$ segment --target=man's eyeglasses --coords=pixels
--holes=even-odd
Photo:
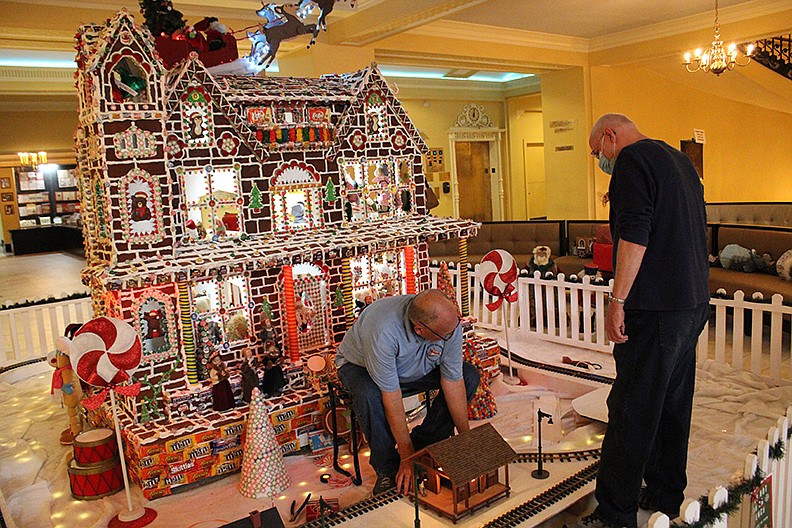
[[[456,330],[459,326],[461,322],[461,318],[457,317],[457,322],[453,330],[447,334],[443,335],[440,334],[424,323],[419,321],[418,323],[428,330],[437,337],[441,339],[442,341],[446,342],[450,340]]]

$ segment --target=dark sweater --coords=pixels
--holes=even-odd
[[[613,258],[615,270],[619,241],[624,240],[647,247],[637,276],[627,298],[625,309],[662,310],[684,310],[709,301],[708,271],[707,226],[702,184],[692,163],[684,154],[660,140],[645,139],[623,148],[617,158],[609,188],[610,208],[610,223],[614,246]]]

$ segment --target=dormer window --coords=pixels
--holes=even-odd
[[[117,103],[147,103],[150,101],[148,81],[149,82],[147,71],[134,56],[124,56],[117,61],[110,72],[111,100]]]
[[[406,158],[370,158],[364,161],[359,159],[340,160],[343,186],[341,193],[344,203],[344,219],[347,224],[358,223],[364,221],[410,214],[413,208],[413,200],[415,188],[410,160]]]
[[[157,151],[156,138],[152,132],[140,129],[133,123],[128,129],[113,135],[113,143],[116,155],[119,159],[142,158],[147,158],[157,156]]]

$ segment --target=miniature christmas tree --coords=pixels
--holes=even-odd
[[[337,286],[334,297],[333,306],[335,308],[343,307],[344,306],[344,302],[343,293],[341,286]]]
[[[255,183],[251,192],[249,206],[254,209],[260,209],[264,207],[261,198],[261,192],[258,188]]]
[[[175,30],[182,29],[186,25],[181,12],[173,8],[173,4],[171,0],[140,0],[140,10],[145,19],[144,26],[148,28],[152,35],[156,37],[163,35],[171,36]]]
[[[290,481],[286,471],[280,447],[277,441],[274,430],[267,411],[264,397],[258,388],[253,388],[252,397],[247,425],[247,435],[245,443],[239,488],[240,493],[248,498],[272,497],[290,486]]]
[[[326,185],[325,194],[325,201],[331,203],[336,201],[338,197],[337,196],[335,186],[331,178],[329,178]]]
[[[457,302],[456,293],[448,267],[447,263],[445,261],[441,261],[437,281],[437,288],[456,304]]]

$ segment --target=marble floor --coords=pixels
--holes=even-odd
[[[80,272],[85,266],[84,258],[65,252],[54,252],[31,255],[13,256],[0,256],[0,304],[13,303],[27,299],[36,299],[48,297],[52,295],[59,297],[89,290],[80,282]]]

